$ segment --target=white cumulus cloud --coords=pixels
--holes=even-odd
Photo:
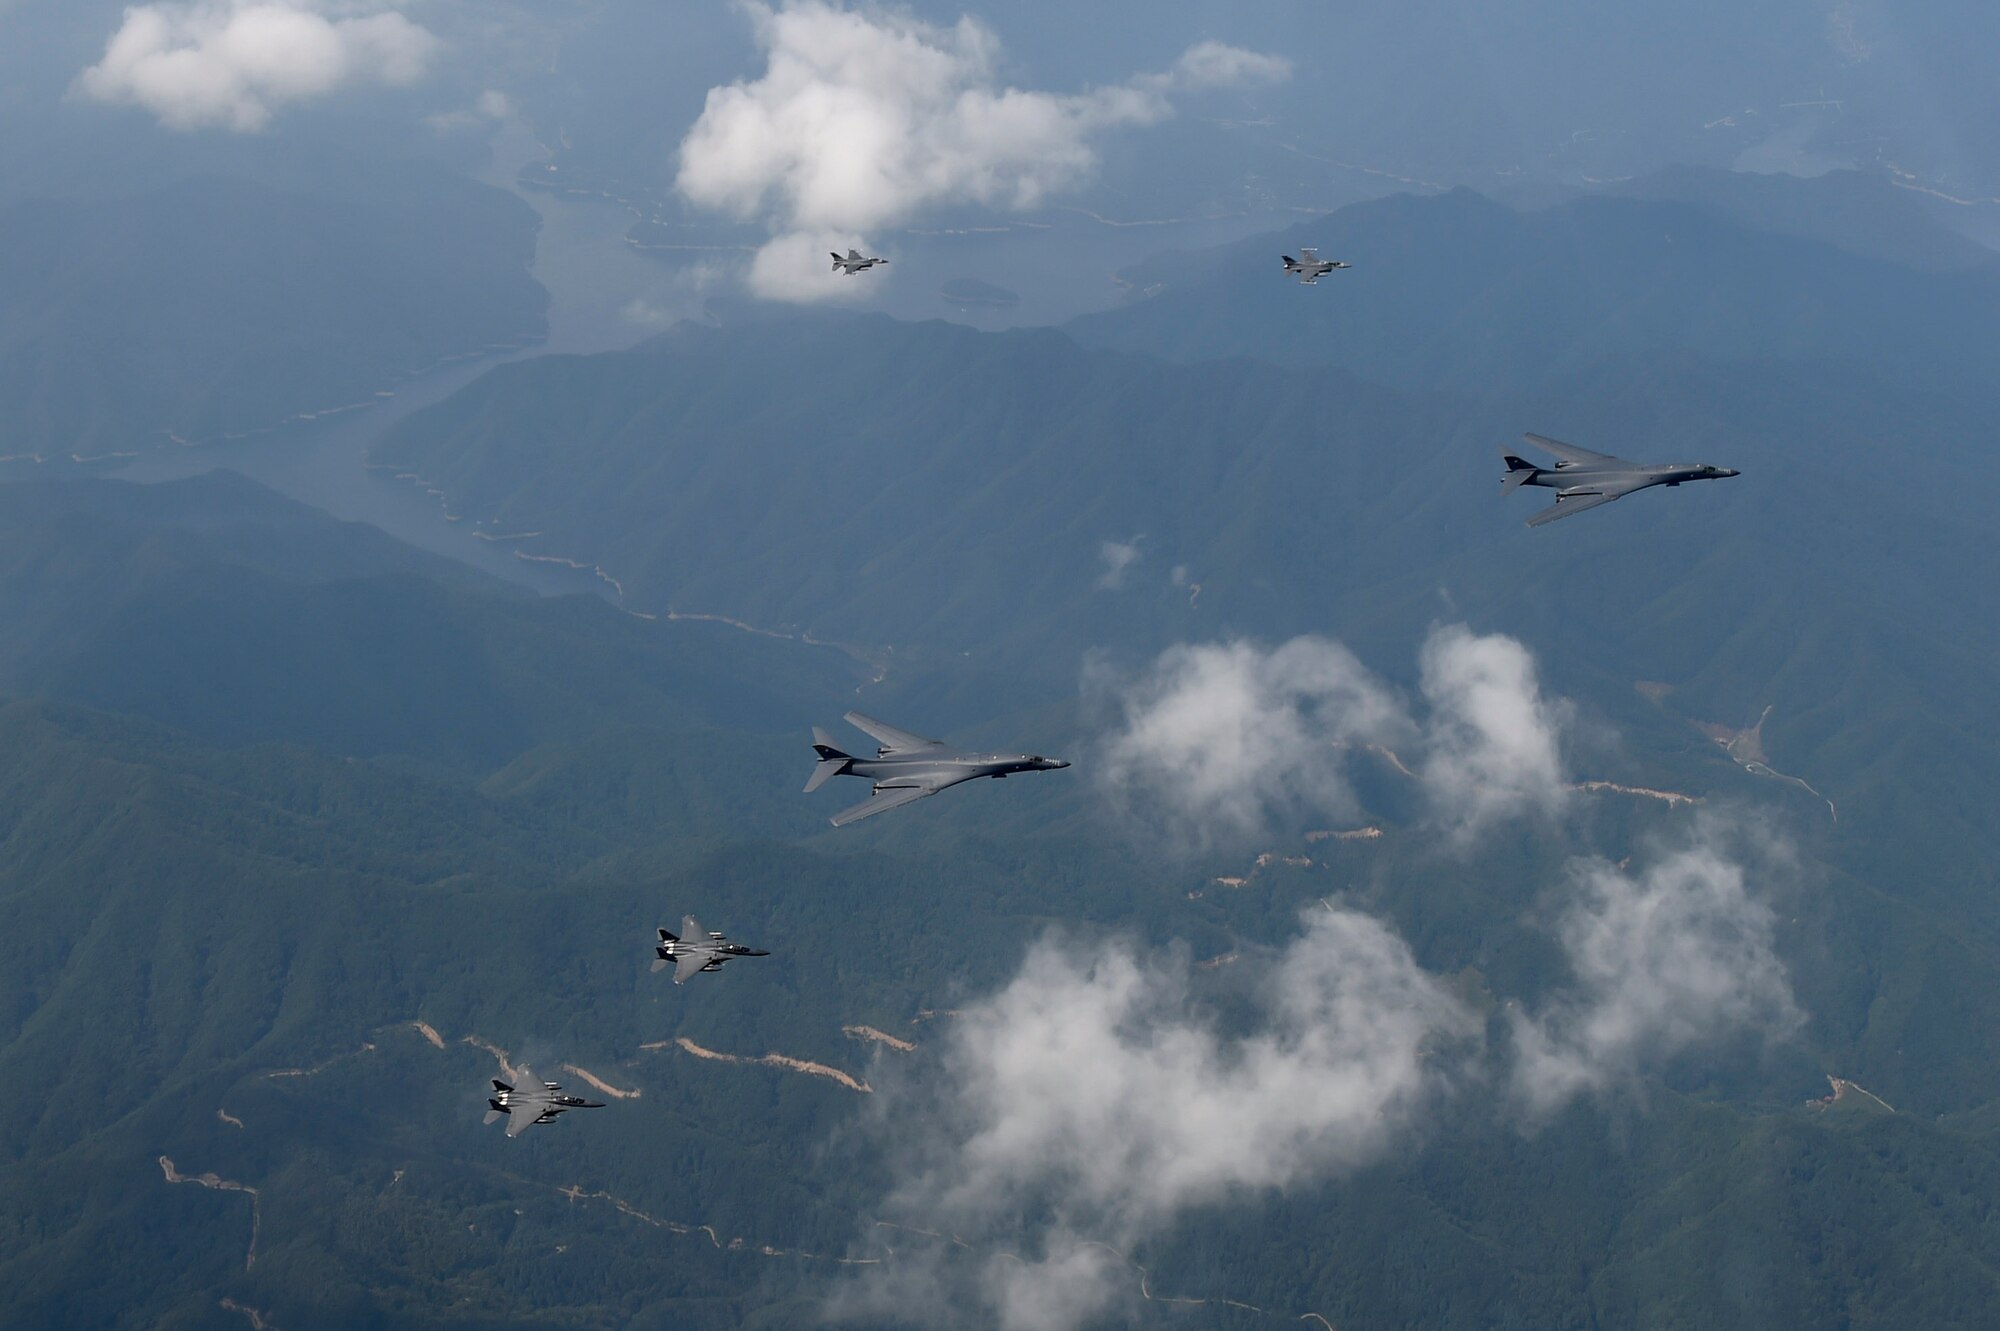
[[[1124,1255],[1202,1207],[1254,1203],[1271,1189],[1317,1184],[1400,1150],[1415,1149],[1454,1093],[1495,1083],[1513,1089],[1498,1105],[1531,1127],[1561,1103],[1645,1077],[1681,1051],[1747,1030],[1785,1039],[1802,1021],[1772,943],[1773,916],[1753,883],[1784,871],[1787,848],[1752,824],[1705,819],[1635,870],[1588,858],[1571,865],[1556,925],[1573,973],[1540,999],[1535,1016],[1512,1015],[1512,1039],[1488,1044],[1486,1020],[1381,920],[1352,909],[1313,905],[1288,944],[1254,959],[1254,986],[1226,1022],[1202,1001],[1185,951],[1144,952],[1124,942],[1086,947],[1050,936],[1033,945],[1010,983],[960,1008],[933,1066],[879,1079],[874,1130],[891,1145],[892,1182],[879,1215],[892,1224],[940,1239],[932,1246],[899,1235],[894,1256],[837,1294],[832,1311],[842,1322],[997,1326],[1008,1331],[1066,1331],[1120,1316],[1119,1302],[1135,1295],[1137,1273]]]
[[[1510,636],[1473,634],[1462,626],[1440,626],[1428,636],[1420,656],[1422,709],[1415,709],[1339,642],[1309,634],[1270,648],[1246,641],[1176,646],[1135,679],[1116,679],[1097,671],[1086,686],[1113,696],[1119,722],[1097,767],[1121,804],[1200,843],[1264,831],[1275,820],[1306,813],[1348,818],[1356,812],[1348,771],[1355,751],[1375,745],[1409,757],[1439,825],[1461,840],[1505,816],[1557,813],[1569,795],[1560,744],[1571,710],[1567,702],[1542,698],[1531,652]]]
[[[1574,895],[1557,926],[1576,983],[1537,1017],[1516,1015],[1514,1083],[1519,1097],[1534,1110],[1546,1111],[1577,1094],[1616,1085],[1661,1060],[1728,1030],[1759,1029],[1775,1040],[1791,1035],[1803,1020],[1773,945],[1774,914],[1750,887],[1752,868],[1779,875],[1790,861],[1789,847],[1762,830],[1709,817],[1698,824],[1687,844],[1661,851],[1643,869],[1632,871],[1601,860],[1582,861],[1573,867]]]
[[[1441,1087],[1437,1049],[1477,1038],[1479,1021],[1415,960],[1401,938],[1369,915],[1314,906],[1298,935],[1259,977],[1252,1028],[1231,1035],[1189,998],[1187,957],[1143,957],[1125,944],[1082,949],[1046,939],[1031,949],[1015,981],[953,1022],[938,1100],[912,1088],[887,1093],[882,1128],[894,1134],[907,1170],[888,1211],[979,1243],[1004,1242],[1008,1254],[949,1269],[909,1262],[855,1292],[855,1302],[929,1325],[959,1317],[1000,1327],[1060,1331],[1083,1324],[1114,1298],[1122,1266],[1101,1245],[1124,1246],[1169,1223],[1188,1207],[1325,1176],[1376,1159]]]
[[[1445,626],[1432,632],[1421,652],[1421,689],[1431,709],[1426,725],[1426,752],[1419,773],[1435,806],[1455,833],[1468,836],[1496,820],[1525,812],[1554,813],[1567,801],[1569,789],[1560,752],[1560,737],[1572,710],[1567,703],[1542,698],[1532,655],[1518,640],[1502,635],[1475,635],[1463,626]]]
[[[99,62],[81,73],[76,85],[83,94],[102,101],[143,106],[171,128],[184,130],[216,126],[243,132],[263,129],[280,106],[327,96],[347,85],[370,82],[393,85],[411,84],[425,75],[440,45],[436,36],[392,9],[291,0],[201,0],[195,3],[146,3],[128,8]]]
[[[781,6],[745,3],[767,63],[762,75],[710,90],[702,114],[681,144],[677,188],[690,202],[747,220],[767,218],[779,241],[794,233],[863,234],[952,202],[1025,209],[1088,177],[1098,163],[1091,139],[1109,129],[1155,123],[1172,114],[1172,93],[1285,78],[1288,62],[1208,41],[1192,48],[1166,73],[1138,76],[1124,84],[1067,94],[1004,87],[997,74],[1001,50],[995,34],[969,16],[946,28],[889,8],[848,8],[822,0],[798,0]],[[774,261],[752,271],[753,290],[780,299],[821,299],[842,291],[821,268]]]
[[[1097,766],[1114,793],[1141,812],[1163,811],[1172,825],[1200,840],[1256,833],[1274,816],[1304,811],[1352,812],[1354,803],[1346,771],[1351,746],[1404,739],[1413,729],[1398,698],[1344,646],[1324,637],[1304,636],[1268,650],[1250,642],[1174,646],[1145,675],[1118,688],[1122,726],[1109,740]]]

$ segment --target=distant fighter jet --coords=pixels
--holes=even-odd
[[[506,1135],[511,1138],[517,1136],[529,1126],[550,1121],[570,1109],[605,1107],[601,1102],[591,1102],[562,1093],[559,1083],[537,1081],[528,1067],[523,1065],[518,1072],[518,1085],[513,1085],[496,1078],[491,1081],[493,1091],[484,1120],[489,1125],[504,1117],[507,1121]]]
[[[833,269],[849,275],[880,265],[886,265],[888,260],[878,257],[864,257],[856,250],[851,248],[844,259],[839,253],[832,253]]]
[[[836,774],[870,778],[875,784],[870,799],[836,814],[830,821],[837,827],[922,799],[949,787],[980,777],[1002,778],[1013,773],[1054,770],[1070,766],[1066,761],[1025,754],[966,753],[851,711],[843,719],[874,737],[880,745],[874,758],[852,756],[840,749],[826,731],[815,726],[812,736],[819,761],[804,789],[810,794]]]
[[[1628,494],[1655,486],[1675,487],[1683,482],[1738,476],[1737,470],[1702,464],[1640,464],[1529,433],[1523,438],[1560,459],[1552,470],[1538,467],[1502,450],[1507,469],[1500,488],[1503,496],[1524,485],[1556,489],[1556,503],[1527,519],[1527,526],[1538,526],[1615,501]]]
[[[682,984],[696,974],[719,970],[728,960],[737,957],[758,957],[770,955],[767,951],[755,949],[730,941],[721,932],[703,932],[693,916],[684,917],[681,936],[677,936],[664,928],[658,929],[659,941],[651,970],[656,973],[670,964],[675,966],[674,983]]]
[[[1285,274],[1298,274],[1301,284],[1309,285],[1316,284],[1319,277],[1338,269],[1347,269],[1352,265],[1341,261],[1319,259],[1315,248],[1303,248],[1299,259],[1282,254]]]

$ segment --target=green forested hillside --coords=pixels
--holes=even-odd
[[[1369,781],[1381,837],[1253,871],[1244,889],[1217,890],[1212,875],[1246,872],[1246,850],[1168,858],[1117,821],[1090,785],[1016,782],[946,798],[860,836],[828,832],[803,796],[803,717],[831,720],[862,677],[847,655],[716,626],[637,621],[596,600],[533,602],[223,476],[171,487],[77,486],[0,493],[34,539],[7,548],[10,682],[0,733],[0,1120],[0,1272],[20,1326],[239,1325],[238,1304],[280,1327],[795,1326],[856,1271],[832,1260],[923,1261],[924,1238],[879,1228],[887,1164],[864,1124],[872,1095],[810,1070],[703,1060],[674,1042],[752,1060],[774,1052],[882,1088],[921,1076],[945,1040],[944,1013],[1006,981],[1028,940],[1050,924],[1254,957],[1293,934],[1300,907],[1339,891],[1382,915],[1495,1022],[1557,981],[1535,904],[1576,849],[1616,855],[1683,826],[1689,813],[1650,800],[1593,799],[1569,832],[1498,838],[1470,863],[1442,854],[1401,814],[1390,768]],[[1133,1253],[1155,1297],[1228,1298],[1258,1309],[1137,1303],[1133,1324],[1264,1326],[1316,1312],[1343,1326],[1852,1325],[1978,1326],[1999,1258],[1978,1220],[1994,1178],[1988,1012],[2000,959],[1957,887],[1870,877],[1850,835],[1823,830],[1663,713],[1630,731],[1629,776],[1765,803],[1794,830],[1813,900],[1785,905],[1778,943],[1810,1021],[1796,1040],[1726,1044],[1677,1061],[1636,1100],[1581,1104],[1534,1131],[1498,1107],[1499,1087],[1468,1086],[1408,1148],[1344,1178],[1193,1213]],[[321,670],[302,701],[233,718],[167,707],[133,682],[181,670],[254,700],[311,656],[232,653],[234,636],[309,631],[337,593],[355,607],[326,646],[368,651],[451,720],[383,707],[366,672]],[[478,1123],[489,1045],[575,1086],[583,1069],[630,1097],[510,1142]],[[688,912],[774,953],[684,990],[646,972],[652,928]],[[219,587],[228,629],[177,633],[151,607],[197,605]],[[1227,1014],[1253,979],[1254,962],[1200,972],[1198,994]],[[413,605],[474,635],[444,672]],[[895,696],[928,707],[965,689],[919,664]],[[1853,1097],[1815,1110],[1827,1071],[1860,1080],[1902,1113]],[[71,573],[46,600],[26,596],[29,548]],[[1042,715],[1054,738],[1080,738],[1088,723],[1063,708]],[[846,1032],[864,1025],[917,1046],[904,1053]]]

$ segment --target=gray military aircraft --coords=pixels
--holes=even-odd
[[[670,964],[675,966],[674,983],[683,984],[694,975],[718,970],[731,958],[769,956],[768,952],[732,942],[719,932],[703,932],[693,916],[684,917],[681,935],[677,936],[663,927],[658,930],[659,942],[651,969],[655,974]]]
[[[1640,490],[1656,486],[1674,487],[1684,482],[1738,476],[1738,471],[1702,463],[1641,464],[1530,433],[1523,438],[1560,459],[1554,468],[1543,469],[1502,450],[1508,472],[1502,477],[1501,494],[1507,494],[1524,485],[1556,489],[1556,503],[1526,519],[1529,526],[1538,526],[1606,504]]]
[[[848,275],[863,271],[878,265],[885,265],[890,261],[879,257],[864,257],[856,250],[851,248],[844,259],[839,253],[832,253],[833,269]]]
[[[1281,254],[1285,274],[1298,274],[1301,284],[1309,285],[1316,284],[1319,277],[1334,270],[1350,268],[1350,264],[1340,261],[1319,259],[1315,248],[1303,248],[1299,258]]]
[[[537,1081],[528,1066],[519,1067],[516,1085],[494,1078],[491,1082],[493,1092],[483,1121],[489,1125],[504,1117],[507,1121],[506,1135],[511,1138],[517,1136],[529,1126],[550,1121],[570,1109],[605,1107],[601,1102],[591,1102],[563,1093],[559,1083]]]
[[[1054,770],[1069,767],[1069,762],[1037,755],[964,752],[886,724],[852,710],[843,719],[874,737],[880,746],[873,758],[852,755],[839,748],[830,734],[815,726],[813,747],[820,758],[804,789],[810,794],[836,774],[869,778],[875,783],[870,798],[833,816],[831,823],[837,827],[914,802],[954,785],[982,777],[1003,778],[1013,773]]]

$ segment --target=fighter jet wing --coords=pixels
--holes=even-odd
[[[516,1084],[516,1089],[509,1097],[507,1125],[505,1131],[508,1138],[516,1137],[529,1126],[539,1121],[549,1107],[545,1097],[533,1096],[521,1088],[540,1085],[529,1076],[524,1068],[522,1077]]]
[[[727,958],[721,957],[713,957],[700,966],[680,966],[676,968],[675,983],[680,984],[693,975],[717,971],[722,967]]]
[[[1536,513],[1527,520],[1527,525],[1535,527],[1612,502],[1620,498],[1625,491],[1582,492],[1560,493],[1555,504]]]
[[[928,738],[894,727],[855,711],[848,711],[844,717],[846,721],[874,737],[886,754],[903,754],[944,749],[948,747],[940,741]]]
[[[870,798],[835,815],[831,821],[834,826],[839,827],[916,801],[935,793],[936,787],[913,785],[885,788],[874,794]]]
[[[1601,453],[1532,433],[1525,433],[1524,437],[1527,441],[1552,454],[1564,462],[1577,464],[1637,466],[1625,459]]]
[[[1309,246],[1301,250],[1301,260],[1305,263],[1310,264],[1318,261],[1317,249]]]

